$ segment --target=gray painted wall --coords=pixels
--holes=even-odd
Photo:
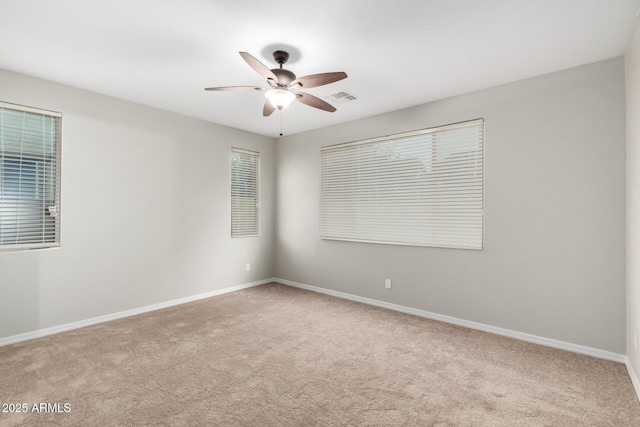
[[[634,334],[640,334],[640,165],[640,30],[638,28],[625,56],[627,100],[627,313],[627,356],[636,376],[640,371],[640,353],[636,347]],[[640,398],[640,384],[636,384],[636,390]]]
[[[276,274],[280,278],[398,304],[486,324],[622,354],[626,352],[625,343],[625,83],[622,57],[369,118],[283,138],[277,141],[277,201]],[[485,248],[481,251],[410,247],[320,240],[318,236],[320,171],[319,148],[323,146],[479,118],[485,118]],[[393,279],[393,290],[384,290],[384,278]]]
[[[274,215],[275,149],[272,139],[0,70],[0,100],[63,112],[62,235],[62,248],[25,252],[0,252],[0,338],[104,315],[263,279],[273,276]],[[230,239],[230,149],[233,145],[261,152],[261,238]],[[251,262],[251,272],[245,272],[246,262]]]

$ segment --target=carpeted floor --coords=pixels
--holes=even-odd
[[[145,425],[282,426],[640,426],[640,406],[623,365],[407,315],[276,284],[270,284],[175,307],[0,348],[0,403],[27,404],[27,413],[0,413],[0,425],[141,426]],[[35,408],[58,412],[31,412]]]

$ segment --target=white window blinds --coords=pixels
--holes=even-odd
[[[30,249],[60,246],[60,190],[61,146],[61,115],[57,113],[0,102],[0,249]]]
[[[232,237],[253,237],[259,235],[259,153],[236,148],[232,148],[231,159],[231,231]]]
[[[320,237],[324,239],[453,248],[482,249],[483,227],[483,119],[351,143],[322,147],[321,155]]]

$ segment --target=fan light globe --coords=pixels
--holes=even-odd
[[[289,106],[294,99],[295,99],[295,95],[291,92],[287,90],[281,89],[273,89],[269,90],[265,93],[265,97],[270,101],[273,106],[279,110],[281,110]]]

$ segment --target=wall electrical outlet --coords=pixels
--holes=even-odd
[[[385,288],[387,289],[391,289],[392,287],[392,283],[391,279],[385,279]]]
[[[245,271],[248,272],[250,271],[250,264],[248,263],[246,263],[245,267]]]

